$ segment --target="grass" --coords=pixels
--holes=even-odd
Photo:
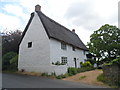
[[[4,73],[16,73],[18,71],[14,70],[10,70],[12,71],[8,70],[4,70],[4,71],[1,72]]]
[[[78,79],[81,80],[87,77],[88,76],[82,76]]]
[[[17,72],[15,73],[27,75],[37,76],[41,76],[41,73],[31,72]]]

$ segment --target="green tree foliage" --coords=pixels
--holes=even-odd
[[[10,60],[10,66],[11,70],[17,70],[18,64],[18,55],[17,55],[11,59]]]
[[[105,65],[115,65],[113,64],[117,65],[115,64],[120,65],[120,57],[115,59],[114,59],[108,63],[102,64]]]
[[[90,37],[90,42],[88,44],[90,52],[94,55],[98,57],[98,59],[101,58],[101,59],[105,59],[105,61],[108,60],[112,60],[112,59],[117,57],[120,56],[120,29],[115,26],[110,25],[106,24],[104,26],[100,27],[100,29],[96,31],[94,31],[94,32]]]
[[[10,64],[10,60],[18,54],[14,52],[9,52],[7,53],[3,56],[2,63],[2,69],[4,70],[6,70],[10,69]],[[12,64],[14,62],[12,61],[11,61]]]
[[[22,34],[22,32],[18,30],[15,31],[3,32],[4,34],[2,36],[2,55],[4,55],[9,52],[14,52],[18,53],[18,50],[20,41]]]

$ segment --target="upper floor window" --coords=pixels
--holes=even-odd
[[[61,60],[62,64],[67,64],[67,57],[61,57]]]
[[[32,42],[28,42],[28,48],[31,48],[32,46]]]
[[[83,53],[85,56],[86,53],[83,49]]]
[[[72,50],[75,51],[75,47],[73,46],[72,45]]]
[[[61,42],[61,49],[66,50],[67,50],[67,45],[65,43]]]

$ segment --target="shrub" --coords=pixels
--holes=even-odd
[[[87,60],[84,64],[83,62],[81,66],[84,67],[89,67],[93,65],[88,61]]]
[[[51,76],[56,76],[56,75],[55,71],[54,73],[51,73]]]
[[[68,70],[68,74],[71,76],[77,74],[77,69],[72,67],[69,67]]]
[[[53,65],[66,65],[64,63],[60,63],[58,60],[57,62],[53,63],[55,62],[52,62]]]
[[[60,65],[60,62],[58,61],[54,64],[56,65]]]
[[[86,60],[89,61],[93,66],[95,62],[96,64],[96,60],[89,58]]]
[[[51,76],[47,74],[49,73],[42,73],[41,76]]]
[[[77,69],[77,71],[78,73],[88,71],[96,69],[95,68],[91,66],[92,67],[82,67]]]
[[[58,79],[62,79],[62,77],[63,76],[59,75],[55,77]]]
[[[56,76],[57,79],[60,79],[65,78],[69,76],[67,72],[66,74],[62,75],[64,74]]]
[[[15,70],[15,71],[19,69],[17,68],[18,64],[18,55],[17,55],[11,59],[10,62],[10,68],[11,70]]]
[[[3,65],[2,69],[5,70],[9,70],[10,68],[10,60],[18,54],[13,52],[9,52],[5,54],[2,59],[2,67]]]

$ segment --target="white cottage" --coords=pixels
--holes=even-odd
[[[35,7],[35,12],[31,13],[31,16],[25,29],[23,33],[21,41],[19,47],[19,52],[18,69],[20,70],[24,70],[30,72],[35,72],[50,73],[48,74],[53,73],[55,72],[57,75],[64,74],[67,72],[67,68],[70,67],[80,68],[80,62],[82,61],[83,63],[86,58],[86,54],[88,53],[88,49],[86,47],[75,32],[74,28],[72,31],[71,31],[65,27],[55,21],[51,19],[41,12],[41,6],[37,5]],[[53,65],[57,63],[58,62],[65,65]]]

